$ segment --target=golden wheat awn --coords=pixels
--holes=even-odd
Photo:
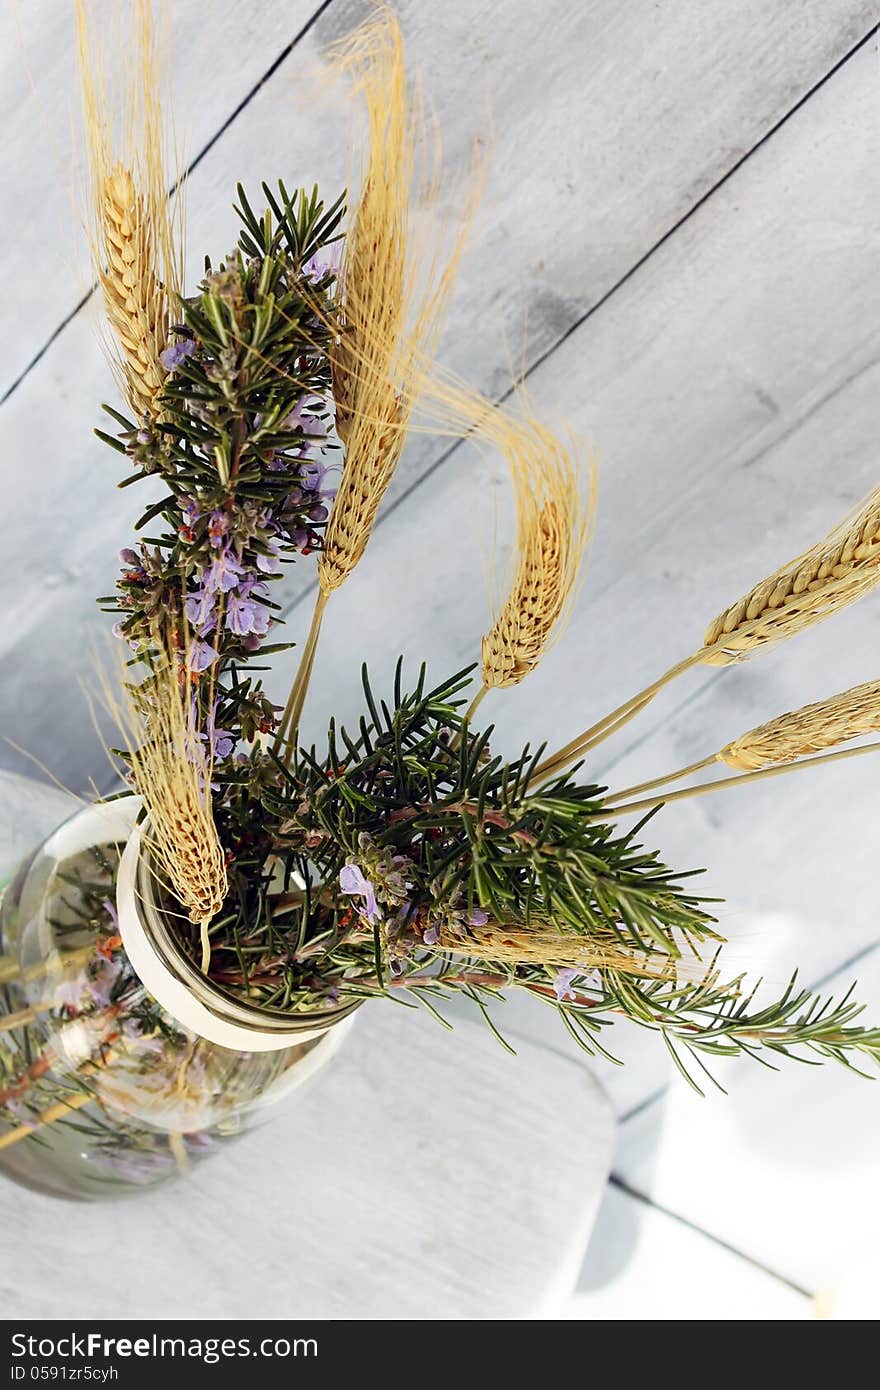
[[[513,571],[503,601],[496,605],[493,621],[481,644],[482,689],[471,706],[471,715],[488,689],[514,687],[536,668],[549,646],[561,636],[583,574],[584,561],[592,535],[596,505],[595,469],[585,458],[583,444],[564,429],[553,431],[539,419],[522,384],[516,389],[514,408],[493,402],[448,371],[431,367],[423,357],[417,358],[413,398],[419,409],[422,428],[458,439],[466,438],[484,451],[499,453],[507,465],[514,493],[517,521],[517,535]]]
[[[746,733],[719,752],[716,758],[735,768],[751,771],[790,761],[842,744],[866,734],[880,730],[880,680],[861,684],[825,700],[813,703],[769,721]]]
[[[407,80],[401,31],[393,13],[383,8],[336,49],[337,66],[350,80],[365,109],[368,141],[359,197],[345,241],[340,273],[341,313],[339,339],[331,358],[337,429],[345,447],[345,464],[318,563],[319,586],[325,597],[339,587],[357,565],[369,540],[379,507],[399,461],[412,408],[417,360],[434,351],[468,223],[456,237],[445,236],[445,254],[431,249],[424,236],[414,240],[411,234],[411,206],[416,190],[429,205],[437,189],[416,189],[416,152],[421,130],[420,105]]]
[[[815,546],[761,582],[734,604],[722,612],[707,629],[701,661],[706,664],[723,665],[744,659],[769,644],[784,640],[828,617],[867,593],[880,579],[880,489],[855,512]]]
[[[182,249],[178,243],[175,206],[168,195],[171,182],[160,110],[164,55],[154,27],[151,0],[134,0],[129,13],[128,68],[109,85],[100,43],[95,34],[99,21],[90,22],[85,0],[77,0],[79,62],[91,182],[90,246],[112,334],[111,360],[131,409],[139,420],[154,417],[166,374],[159,357],[167,345],[172,308],[179,294]]]

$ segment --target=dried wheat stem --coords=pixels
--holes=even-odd
[[[309,633],[302,652],[295,680],[290,692],[277,732],[273,748],[274,754],[279,755],[286,742],[288,746],[288,762],[295,749],[300,721],[314,664],[324,613],[329,596],[318,590]]]
[[[32,1124],[23,1124],[0,1136],[0,1151],[30,1137],[37,1130],[64,1118],[69,1112],[80,1108],[97,1098],[91,1091],[79,1091],[39,1112]],[[86,1064],[80,1071],[80,1075],[92,1075],[113,1060],[114,1052],[108,1049],[104,1051],[100,1061]]]
[[[0,1032],[7,1031],[12,1031],[18,1028],[26,1026],[36,1021],[39,1016],[59,1006],[59,1001],[50,1000],[8,1014],[0,1018]]]
[[[19,980],[23,983],[28,983],[43,976],[61,973],[72,965],[84,964],[92,957],[93,947],[83,947],[72,951],[58,953],[46,961],[35,963],[22,970],[19,959],[13,956],[0,956],[0,985]]]
[[[668,804],[732,787],[740,786],[803,769],[807,769],[880,750],[880,743],[873,743],[852,749],[845,749],[835,752],[766,768],[738,776],[725,778],[672,792],[664,796],[640,800],[620,805],[609,806],[607,811],[597,812],[586,819],[592,822],[600,822],[625,815],[640,813]]]
[[[209,973],[211,957],[211,946],[209,934],[210,917],[202,920],[199,925],[200,929],[200,942],[201,952],[200,967],[201,973],[207,976]]]
[[[183,1134],[179,1132],[174,1132],[169,1135],[169,1148],[173,1156],[179,1172],[182,1176],[186,1176],[190,1171],[191,1165]]]
[[[535,776],[546,778],[555,775],[568,765],[581,757],[589,750],[615,733],[645,708],[665,687],[700,661],[701,654],[698,652],[671,668],[662,676],[546,759],[536,769]]]
[[[673,781],[677,781],[713,765],[717,760],[719,755],[713,755],[672,772],[651,780],[630,786],[620,791],[612,793],[603,799],[603,804],[608,805],[653,789]]]
[[[490,686],[483,683],[470,703],[466,712],[465,717],[466,722],[471,722],[485,697],[489,692]]]
[[[83,1106],[95,1098],[90,1093],[79,1092],[68,1099],[54,1104],[38,1114],[33,1124],[23,1124],[5,1134],[0,1136],[0,1151],[30,1137],[39,1129],[51,1124],[64,1117],[70,1112]]]

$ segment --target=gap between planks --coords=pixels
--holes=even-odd
[[[316,10],[204,144],[169,191],[169,197],[173,195],[180,183],[188,179],[226,132],[281,67],[297,46],[331,5],[334,0],[323,0]],[[39,349],[0,397],[0,406],[10,399],[46,354],[52,345],[89,302],[97,289],[98,284],[94,283],[50,334]]]

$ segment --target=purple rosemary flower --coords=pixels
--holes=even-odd
[[[265,596],[267,592],[267,587],[256,578],[248,578],[239,584],[238,588],[227,595],[226,627],[237,636],[258,635],[265,635],[268,630],[270,619],[270,611],[254,594]]]
[[[326,255],[326,260],[320,260],[321,252],[316,252],[302,266],[303,275],[314,282],[318,282],[330,273],[337,274],[340,265],[342,246],[342,240],[332,242],[328,248],[324,248],[322,253]]]
[[[216,628],[215,604],[216,600],[216,593],[203,587],[189,595],[185,603],[185,611],[188,620],[201,636],[205,636]]]
[[[423,933],[423,940],[426,945],[436,945],[439,941],[439,924],[435,923],[426,928]]]
[[[203,641],[196,641],[191,646],[188,656],[188,671],[196,673],[200,673],[210,668],[219,657],[218,651],[208,643]]]
[[[200,732],[198,736],[205,746],[210,749],[210,755],[214,761],[221,761],[230,755],[235,744],[237,735],[231,731],[216,726],[216,716],[219,701],[215,700],[208,715],[206,731]]]
[[[103,900],[101,905],[107,914],[114,931],[118,933],[119,923],[116,905],[110,898]]]
[[[487,913],[481,909],[474,909],[468,916],[468,921],[471,926],[483,926],[487,925],[489,918]]]
[[[326,425],[320,417],[312,413],[309,407],[314,398],[304,394],[284,421],[284,427],[289,430],[299,430],[306,436],[298,451],[300,457],[309,458],[314,447],[319,447],[326,441],[328,433]]]
[[[160,355],[160,362],[167,371],[172,372],[188,357],[196,351],[196,344],[192,339],[182,338],[167,346]]]
[[[374,885],[366,878],[358,865],[353,862],[347,862],[340,872],[339,879],[340,889],[344,894],[364,898],[364,906],[358,910],[364,915],[371,924],[377,921],[380,915]]]
[[[269,460],[267,464],[268,471],[279,472],[286,471],[289,461],[283,455],[275,453]]]
[[[561,968],[556,973],[554,981],[554,988],[558,1002],[568,999],[574,1000],[576,996],[572,986],[573,981],[582,973],[576,968]]]
[[[191,526],[200,519],[201,515],[197,502],[193,499],[182,498],[178,500],[180,508],[186,518],[188,524]]]
[[[242,577],[245,573],[245,569],[235,554],[231,545],[226,545],[208,567],[202,580],[205,589],[215,592],[228,593],[239,584]]]

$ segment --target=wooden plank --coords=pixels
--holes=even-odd
[[[696,0],[665,10],[646,0],[622,8],[613,0],[509,6],[494,0],[456,0],[439,11],[416,0],[398,4],[413,60],[425,70],[452,164],[464,165],[472,136],[492,129],[492,168],[480,243],[449,336],[449,358],[493,391],[508,384],[510,365],[502,334],[517,352],[527,311],[531,353],[546,351],[602,295],[877,22],[876,7],[865,0],[805,0],[795,11],[782,0],[723,0],[709,11]],[[0,382],[5,390],[77,300],[71,284],[70,130],[78,107],[72,10],[43,1],[19,11],[10,6],[3,21],[2,113],[7,139],[2,181],[8,282],[16,290],[0,308]],[[337,106],[319,99],[320,62],[329,45],[367,13],[368,5],[335,0],[250,106],[225,133],[192,182],[191,266],[197,274],[205,249],[223,253],[235,224],[228,211],[235,180],[277,176],[342,182],[348,127]],[[324,6],[313,0],[280,6],[264,0],[237,7],[216,0],[209,8],[174,4],[175,101],[188,159],[197,153],[309,19]],[[33,227],[41,227],[41,257],[33,257]]]
[[[4,242],[2,262],[8,291],[0,305],[0,397],[89,288],[91,280],[79,218],[74,172],[82,163],[74,6],[46,0],[13,0],[0,12],[0,120],[4,134],[4,152],[0,168],[0,202],[3,208]],[[188,159],[193,159],[321,5],[319,0],[293,0],[281,5],[255,0],[246,6],[172,4],[175,115]],[[115,6],[116,22],[129,7]],[[101,13],[114,19],[112,2]]]
[[[788,1065],[780,1076],[743,1061],[723,1067],[721,1074],[730,1094],[701,1101],[682,1086],[673,1087],[663,1101],[637,1115],[623,1130],[615,1168],[629,1185],[810,1291],[836,1289],[876,1255],[880,1226],[876,1197],[876,1158],[880,1136],[880,1096],[877,1085],[832,1064],[819,1068]],[[880,947],[864,960],[842,969],[826,988],[841,992],[858,976],[861,996],[871,1001],[868,1017],[880,1018]]]
[[[4,1183],[0,1189],[4,1258],[0,1278],[0,1299],[8,1317],[86,1317],[100,1304],[104,1317],[172,1318],[184,1302],[192,1316],[260,1318],[472,1319],[553,1317],[573,1288],[608,1172],[614,1135],[613,1120],[603,1094],[569,1063],[530,1047],[513,1059],[475,1024],[446,1035],[427,1015],[386,1005],[363,1010],[352,1038],[315,1083],[278,1108],[272,1122],[196,1168],[187,1187],[145,1194],[125,1209],[126,1243],[139,1251],[138,1278],[107,1280],[106,1270],[119,1260],[119,1221],[113,1209],[72,1203],[65,1211],[65,1243],[77,1252],[77,1278],[59,1260],[58,1208],[44,1198]],[[228,1277],[231,1249],[235,1250],[236,1279]]]
[[[574,1297],[566,1304],[563,1317],[586,1321],[712,1321],[805,1320],[811,1315],[809,1300],[771,1274],[663,1212],[641,1202],[612,1185],[606,1191]]]

